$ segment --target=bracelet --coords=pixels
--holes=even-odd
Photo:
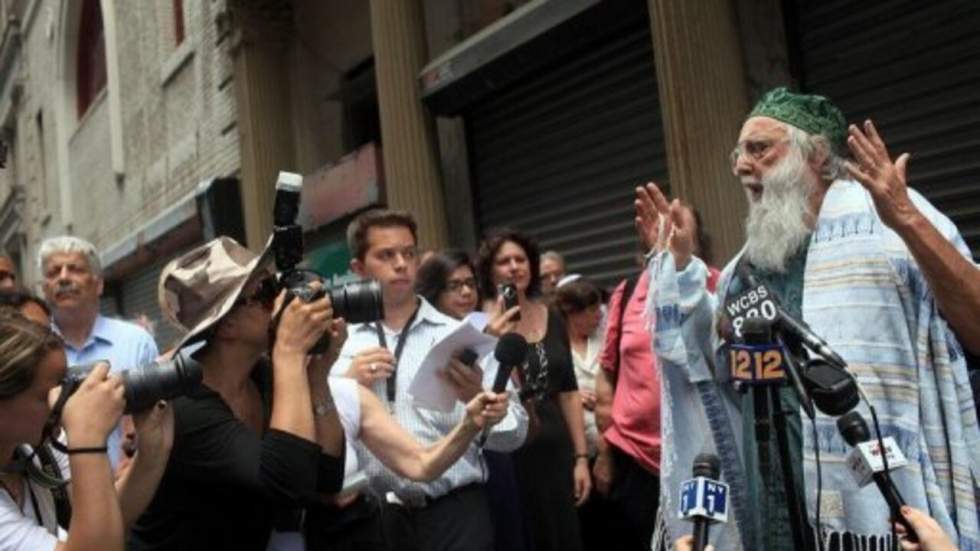
[[[331,398],[326,400],[317,402],[316,400],[313,405],[313,412],[315,416],[324,416],[336,409],[335,403]]]
[[[577,453],[573,455],[573,460],[576,461],[580,459],[584,459],[588,460],[588,456],[589,457],[587,453]]]
[[[107,453],[107,446],[100,447],[90,447],[70,448],[66,448],[63,452],[69,455],[80,454],[96,454]]]

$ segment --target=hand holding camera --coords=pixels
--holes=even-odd
[[[490,318],[484,330],[485,333],[499,338],[503,334],[514,332],[517,330],[517,323],[520,319],[520,308],[517,297],[517,292],[516,287],[512,284],[504,284],[500,286],[500,290],[493,310],[490,314]]]
[[[109,368],[107,363],[100,363],[94,366],[65,404],[61,417],[61,422],[68,436],[70,449],[105,447],[108,436],[115,427],[126,406],[124,380],[118,375],[108,376]],[[53,398],[57,399],[57,393],[61,392],[61,386],[52,390]]]
[[[297,174],[280,171],[277,183],[273,215],[273,236],[272,245],[277,271],[277,279],[279,286],[304,303],[314,303],[327,296],[332,309],[331,316],[335,315],[349,323],[363,323],[372,322],[383,318],[383,303],[380,285],[377,281],[355,282],[336,287],[327,287],[324,278],[312,270],[298,268],[304,257],[303,228],[297,221],[299,213],[303,177]],[[328,332],[308,351],[313,354],[327,353],[332,332]]]
[[[330,298],[322,295],[318,298],[309,302],[302,300],[291,300],[284,307],[280,305],[281,315],[278,325],[273,353],[274,357],[281,355],[296,355],[305,356],[311,353],[314,348],[330,327],[333,314]],[[286,293],[284,291],[276,301],[281,305]],[[314,283],[312,289],[319,290],[319,283]]]

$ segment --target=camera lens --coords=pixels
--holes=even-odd
[[[151,407],[159,400],[167,400],[185,395],[198,386],[202,380],[203,374],[200,364],[196,361],[183,355],[177,355],[174,359],[151,364],[123,372],[126,402],[126,413],[133,413],[143,411]]]
[[[380,284],[375,280],[349,283],[329,290],[335,317],[342,317],[349,323],[364,323],[376,321],[383,318],[383,302]]]

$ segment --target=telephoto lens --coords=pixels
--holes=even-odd
[[[334,312],[334,317],[341,317],[350,323],[365,323],[377,321],[384,317],[382,292],[380,284],[373,280],[368,280],[348,283],[328,290]]]
[[[174,358],[123,371],[122,375],[126,401],[125,414],[131,414],[147,410],[160,400],[170,400],[187,394],[199,386],[203,377],[201,366],[197,361],[179,352]],[[70,367],[65,377],[69,393],[73,393],[98,362]]]

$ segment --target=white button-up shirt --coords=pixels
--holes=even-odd
[[[451,413],[425,409],[415,406],[408,389],[423,360],[433,345],[451,332],[460,322],[441,313],[420,296],[420,308],[409,330],[396,373],[396,392],[393,414],[396,420],[424,446],[430,445],[449,433],[465,417],[465,405],[457,400]],[[440,497],[454,489],[476,482],[486,482],[487,470],[476,438],[460,459],[436,480],[425,483],[413,482],[398,476],[382,464],[359,442],[356,447],[359,461],[370,478],[372,489],[381,495],[391,490],[402,498],[415,499],[425,496],[432,498]],[[528,425],[527,413],[517,398],[515,392],[511,392],[507,416],[491,429],[484,447],[494,451],[509,452],[521,447],[526,436]],[[349,329],[349,336],[342,349],[337,361],[331,369],[331,376],[345,376],[353,358],[360,350],[380,346],[375,324],[354,324]],[[485,389],[492,386],[498,365],[491,353],[481,361]],[[387,402],[385,380],[380,380],[370,387],[382,401]],[[394,354],[399,335],[385,328],[387,348]]]

